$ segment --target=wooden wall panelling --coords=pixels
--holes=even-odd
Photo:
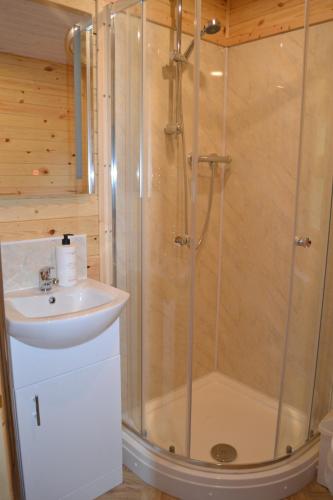
[[[225,41],[226,46],[230,46],[239,44],[280,33],[304,27],[304,18],[305,14],[304,10],[305,0],[229,0],[229,15],[228,36]],[[315,24],[333,19],[333,0],[311,0],[309,4],[309,20],[310,24]]]
[[[224,44],[224,40],[226,27],[226,22],[227,0],[205,0],[202,4],[202,25],[205,25],[211,18],[218,18],[222,25],[221,31],[213,36],[214,40],[209,36],[204,38],[209,40],[211,42],[222,45]],[[175,25],[174,19],[175,1],[165,0],[147,0],[145,3],[147,19],[151,21],[166,27],[170,27]],[[195,0],[183,0],[183,10],[182,31],[187,34],[193,35],[194,31],[194,26]],[[102,0],[105,5],[116,2],[110,2],[110,0]]]
[[[222,22],[223,29],[213,37],[205,37],[208,41],[225,46],[232,46],[300,28],[304,26],[304,0],[202,0],[202,25],[214,16]],[[146,7],[147,19],[167,27],[174,25],[170,8],[171,0],[147,0]],[[333,0],[311,0],[309,4],[309,16],[310,24],[315,24],[333,19]],[[183,32],[193,35],[194,6],[194,0],[183,0]],[[111,0],[101,0],[107,5]]]
[[[74,123],[73,98],[74,99],[72,66],[10,54],[0,53],[0,118],[0,193],[25,195],[42,193],[49,194],[71,192],[76,193]],[[60,131],[61,140],[59,140],[58,131]],[[33,82],[34,89],[30,90]]]
[[[10,198],[0,197],[0,241],[37,238],[60,235],[64,232],[87,234],[88,252],[88,273],[90,277],[99,278],[99,218],[98,195],[59,195],[50,197],[38,196],[32,198],[16,197]],[[37,144],[43,143],[47,149],[51,143],[47,141],[57,140],[58,150],[63,153],[67,150],[64,144],[68,136],[68,125],[64,125],[64,119],[55,117],[53,113],[48,111],[46,119],[40,115],[33,116],[28,113],[24,114],[24,127],[20,127],[20,136],[14,139],[15,132],[22,119],[19,113],[4,113],[0,112],[0,138],[13,138],[7,145],[7,151],[16,149],[25,151],[27,145],[35,136],[35,129],[39,128]],[[27,63],[23,59],[20,63],[19,72],[20,78],[11,78],[7,71],[7,76],[0,72],[0,81],[8,90],[8,98],[3,106],[15,106],[24,104],[28,107],[36,105],[49,105],[60,108],[66,103],[67,93],[65,86],[52,81],[51,75],[46,72],[46,80],[37,82],[30,78],[26,68]],[[53,0],[53,2],[94,14],[96,7],[95,0]],[[25,103],[17,103],[21,92],[22,80],[25,85]],[[97,149],[96,144],[94,153],[96,181],[98,180]],[[50,163],[50,172],[57,167],[60,174],[64,171],[64,167]],[[28,167],[23,164],[18,164],[18,171],[24,175]],[[0,140],[0,159],[7,144]],[[58,97],[53,96],[56,88]],[[3,171],[8,173],[8,165]],[[98,112],[94,108],[94,117]],[[97,139],[97,130],[95,130],[95,139]],[[54,132],[57,137],[50,137]]]
[[[76,234],[87,234],[87,240],[88,270],[89,277],[99,278],[99,235],[98,214],[96,213],[97,203],[91,204],[91,210],[85,212],[85,215],[78,215],[68,216],[70,205],[66,200],[63,209],[67,211],[67,217],[54,218],[55,209],[55,205],[47,207],[49,214],[46,213],[46,218],[36,218],[43,216],[43,205],[40,209],[34,208],[35,216],[28,220],[29,212],[25,216],[22,210],[18,210],[9,206],[4,210],[0,210],[1,217],[0,228],[1,241],[9,241],[47,237],[60,236],[64,233],[69,232]],[[16,212],[16,218],[11,215]],[[10,216],[6,219],[6,213]]]
[[[53,3],[64,6],[71,9],[80,10],[89,13],[94,16],[96,12],[96,4],[95,0],[48,0]]]

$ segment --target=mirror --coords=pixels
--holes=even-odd
[[[93,112],[95,108],[93,85],[93,73],[95,54],[92,16],[87,13],[67,8],[52,2],[33,0],[0,0],[1,15],[0,20],[0,194],[21,197],[59,195],[94,192],[93,135]]]

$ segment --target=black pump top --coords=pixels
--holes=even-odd
[[[63,235],[64,237],[62,240],[62,245],[70,245],[70,241],[69,236],[74,236],[74,234],[70,233],[66,233]]]

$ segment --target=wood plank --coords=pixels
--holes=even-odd
[[[207,41],[228,47],[304,27],[304,0],[220,0],[202,0],[202,23],[204,24],[213,17],[218,18],[222,23],[223,29],[213,37],[204,37]],[[174,26],[174,12],[170,10],[170,0],[147,0],[146,5],[147,19],[158,24],[168,27]],[[328,21],[333,19],[333,0],[310,0],[309,20],[311,25]],[[183,32],[193,36],[194,8],[194,2],[190,0],[183,0]],[[108,0],[104,0],[105,5],[111,2]]]
[[[8,222],[34,220],[61,218],[68,217],[69,213],[73,217],[85,217],[98,216],[98,199],[96,195],[82,195],[69,198],[69,197],[29,199],[22,200],[18,199],[8,199],[0,198],[0,222]]]
[[[0,57],[1,65],[7,65],[11,66],[13,65],[19,68],[23,68],[27,69],[31,71],[31,69],[42,71],[47,71],[47,73],[55,73],[60,74],[64,78],[68,78],[69,74],[73,77],[73,67],[71,63],[71,57],[67,63],[59,63],[46,59],[24,56],[15,53],[9,52],[0,52]],[[47,32],[50,32],[49,27]],[[41,80],[44,81],[44,76]]]
[[[51,71],[46,70],[47,66],[42,66],[34,68],[29,69],[29,67],[18,64],[16,65],[3,64],[1,61],[1,78],[13,78],[13,74],[19,80],[26,80],[32,82],[42,82],[47,84],[56,85],[60,87],[67,87],[69,84],[69,79],[66,73],[56,69]]]
[[[51,2],[56,4],[61,5],[77,10],[83,11],[89,13],[93,15],[95,14],[96,7],[96,3],[95,0],[50,0]]]
[[[4,164],[0,163],[0,176],[11,176],[15,178],[17,176],[42,176],[40,177],[46,176],[50,177],[57,176],[75,176],[75,161],[70,165],[49,165],[45,166],[35,165],[24,165],[20,163],[16,164],[14,163],[8,164]],[[0,157],[1,159],[1,152]]]
[[[34,80],[30,79],[17,79],[14,75],[5,77],[0,73],[0,87],[14,89],[19,91],[23,94],[26,92],[31,92],[44,95],[55,96],[53,97],[59,96],[64,97],[68,96],[70,92],[72,92],[70,84],[69,86],[62,85],[58,85],[56,81],[55,83],[49,82],[38,82]]]
[[[202,4],[202,24],[204,25],[212,18],[218,18],[222,25],[221,31],[212,37],[211,36],[203,37],[210,42],[222,45],[224,40],[226,25],[226,18],[227,0],[205,0]],[[174,12],[174,8],[170,8],[173,4],[168,0],[148,0],[145,4],[147,19],[160,25],[167,27],[175,27]],[[195,3],[193,0],[183,0],[183,8],[182,31],[185,33],[193,36],[194,32],[194,25]],[[109,0],[104,0],[104,5],[111,3]]]
[[[55,143],[57,144],[66,142],[70,139],[67,130],[60,130],[54,131],[42,128],[37,129],[33,129],[27,128],[18,124],[14,126],[5,125],[3,122],[0,128],[0,142],[6,142],[8,138],[11,141],[27,141],[23,149],[26,150],[26,146],[32,143],[35,144],[35,141],[45,142],[47,146]],[[2,147],[0,144],[0,148]]]
[[[0,130],[6,130],[6,125],[12,128],[14,127],[32,129],[36,130],[38,133],[38,129],[49,130],[53,132],[58,131],[66,131],[68,134],[72,128],[72,126],[66,120],[57,118],[49,118],[51,117],[44,118],[41,116],[26,115],[23,120],[22,115],[11,113],[13,114],[3,113],[0,112]]]
[[[1,87],[5,102],[10,103],[30,105],[39,106],[45,106],[48,108],[54,108],[69,109],[73,115],[74,111],[73,95],[69,91],[61,95],[55,93],[50,95],[54,96],[51,100],[49,94],[42,93],[38,91],[27,91],[10,87],[7,87],[3,85]]]
[[[87,255],[90,256],[98,256],[99,254],[99,235],[97,234],[95,235],[88,235],[87,238]]]
[[[45,175],[33,176],[35,175],[25,176],[16,175],[6,176],[2,175],[0,178],[0,191],[8,187],[15,187],[23,192],[25,188],[33,187],[36,188],[47,188],[48,186],[53,187],[64,187],[75,186],[77,180],[75,176],[67,175],[61,175],[55,176]]]
[[[300,0],[285,0],[281,2],[277,0],[230,0],[230,8],[228,32],[228,36],[225,42],[227,46],[231,46],[289,31],[304,27],[304,1]],[[333,19],[333,0],[310,0],[309,21],[311,25],[331,20]]]
[[[3,151],[4,152],[12,152],[10,151],[24,152],[28,151],[41,152],[57,151],[59,153],[75,154],[75,146],[73,141],[73,144],[65,142],[66,137],[64,136],[62,140],[58,140],[56,137],[52,137],[52,134],[49,133],[43,138],[36,136],[36,132],[29,140],[22,138],[20,130],[16,129],[11,133],[6,133],[4,137],[0,129],[0,158]],[[15,137],[13,134],[14,131]]]
[[[16,186],[11,188],[9,187],[0,187],[0,195],[9,197],[14,196],[17,198],[21,197],[23,198],[32,196],[37,197],[41,195],[41,189],[43,192],[43,196],[59,196],[67,194],[69,195],[73,195],[86,192],[77,182],[78,185],[68,186],[45,186],[42,188],[39,186],[22,186],[21,188]]]
[[[4,98],[0,98],[0,113],[5,114],[19,114],[23,121],[25,116],[40,117],[44,119],[48,119],[53,118],[61,120],[65,120],[71,122],[71,126],[74,126],[74,111],[72,107],[68,106],[61,108],[60,106],[59,108],[51,106],[31,104],[27,103],[23,100],[20,102],[12,102],[8,101]]]
[[[55,236],[60,236],[65,233],[96,235],[98,234],[98,216],[89,216],[85,217],[71,217],[48,219],[7,222],[0,222],[0,241],[11,241],[37,238]]]
[[[30,149],[25,151],[11,151],[1,150],[0,156],[0,160],[2,164],[27,164],[47,167],[47,166],[52,164],[54,165],[65,164],[69,165],[75,164],[75,159],[76,157],[75,152],[67,151],[68,152],[59,151],[55,148],[51,148],[47,152]]]
[[[101,279],[100,278],[100,261],[99,256],[95,255],[97,256],[88,256],[87,269],[88,273],[88,277],[97,280]]]

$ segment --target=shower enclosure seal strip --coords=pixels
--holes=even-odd
[[[146,33],[145,29],[146,23],[146,12],[144,0],[140,0],[141,8],[141,56],[140,95],[140,114],[141,118],[140,129],[140,172],[139,176],[140,190],[140,279],[140,347],[141,351],[140,355],[141,399],[140,417],[141,429],[142,435],[146,428],[144,407],[146,399],[145,394],[145,388],[143,370],[143,355],[144,351],[142,330],[143,332],[143,309],[142,305],[144,292],[142,276],[143,276],[144,259],[142,258],[143,254],[143,244],[144,240],[143,235],[143,222],[144,186],[144,164],[146,155],[144,139],[145,121],[145,95],[144,91],[145,85],[145,70],[146,60],[145,43]]]
[[[220,217],[219,229],[218,264],[218,275],[216,297],[215,335],[215,352],[214,367],[217,372],[220,361],[219,346],[220,346],[219,327],[221,318],[222,274],[223,244],[223,225],[224,203],[225,175],[226,172],[224,164],[221,171],[221,182]],[[226,135],[227,113],[228,87],[228,65],[229,49],[224,47],[224,81],[223,110],[223,121],[222,144],[223,155],[226,156],[226,143],[227,139]]]
[[[192,141],[192,158],[193,176],[191,182],[191,206],[190,237],[191,241],[190,266],[190,274],[191,278],[190,285],[189,310],[188,344],[187,375],[187,398],[186,421],[186,440],[185,444],[186,450],[186,455],[190,457],[191,448],[192,406],[192,390],[193,368],[193,345],[195,321],[194,317],[195,303],[195,285],[196,255],[196,201],[197,179],[198,150],[200,114],[199,107],[200,85],[200,45],[201,23],[201,0],[195,0],[194,35],[194,80],[193,87],[194,93],[193,124],[194,122]],[[177,5],[181,4],[182,0],[178,0]]]
[[[329,255],[329,246],[332,245],[331,236],[331,232],[330,228],[332,223],[333,195],[333,187],[331,184],[330,211],[328,226],[328,236],[326,248],[325,261],[324,266],[323,264],[324,272],[323,274],[324,278],[322,284],[321,294],[322,298],[321,307],[319,318],[318,333],[316,341],[315,357],[314,370],[314,374],[312,388],[312,395],[310,405],[308,424],[308,436],[310,436],[311,430],[311,426],[313,419],[315,392],[316,384],[318,373],[320,353],[320,348],[321,342],[323,317],[324,313],[325,299],[325,292],[327,280],[327,271],[329,263],[328,257]]]

